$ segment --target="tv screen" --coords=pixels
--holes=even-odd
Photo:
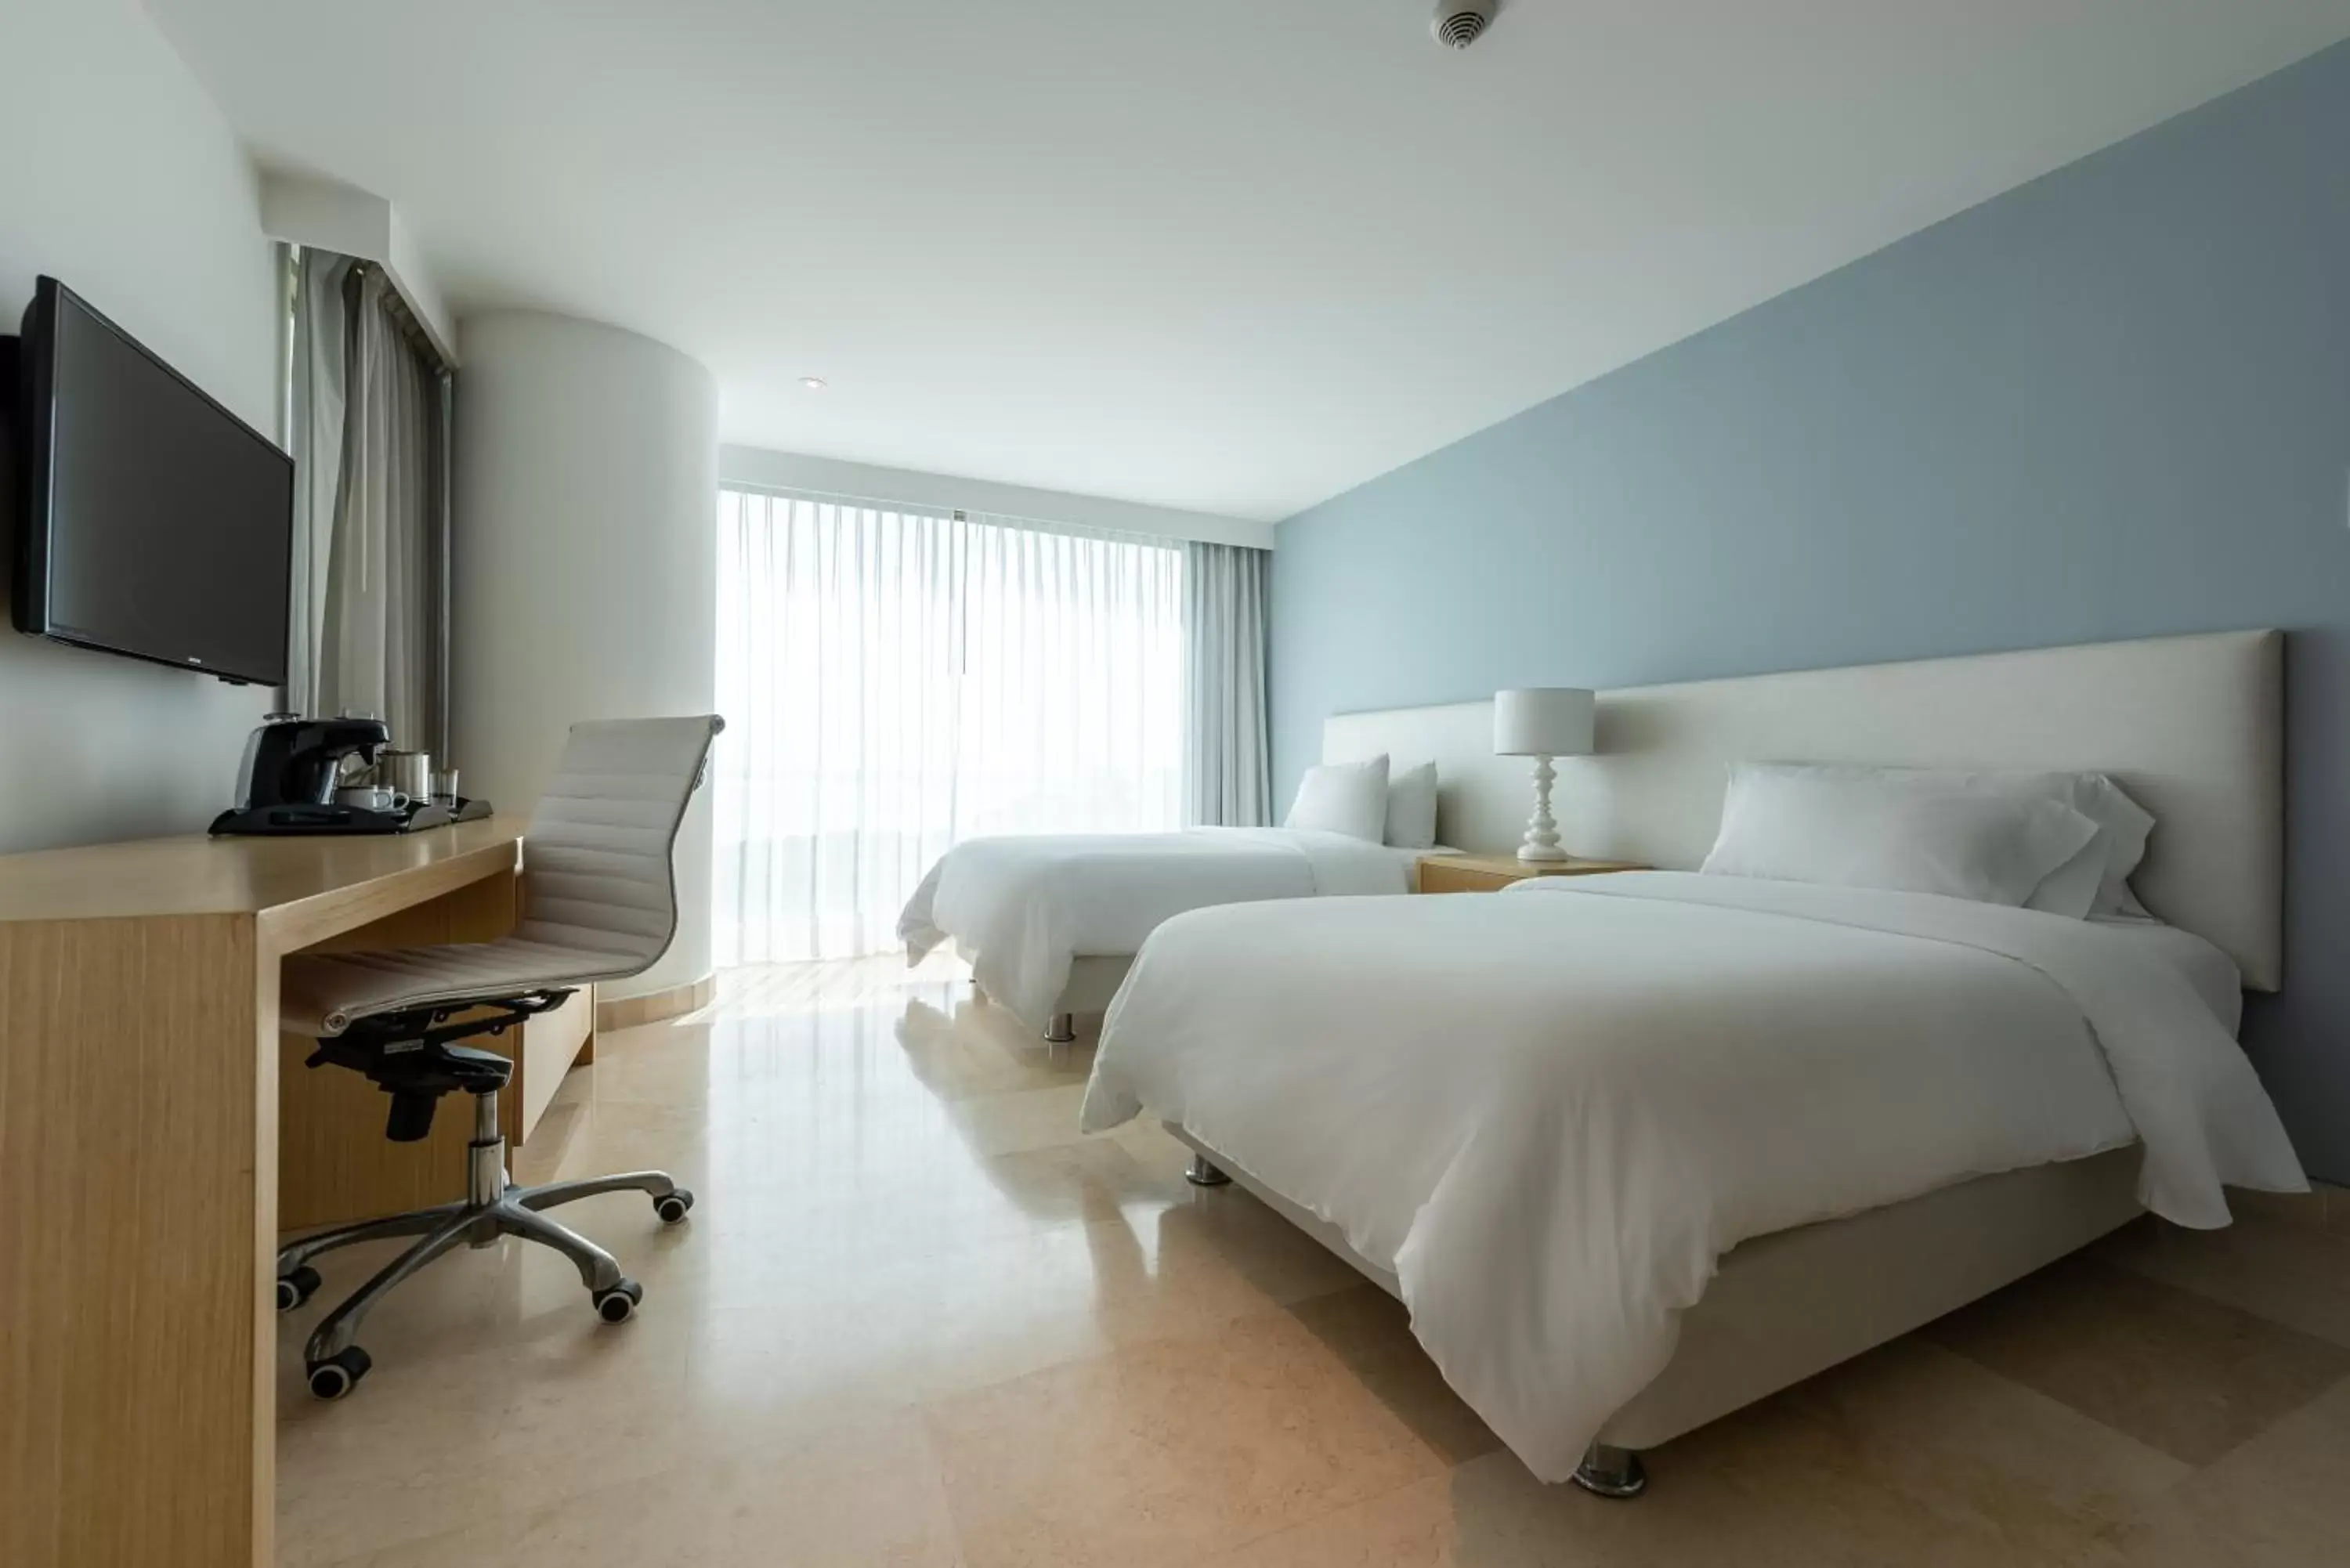
[[[19,630],[255,684],[283,684],[287,671],[293,462],[286,454],[52,278],[41,277],[23,324],[16,417],[23,472],[11,606]]]

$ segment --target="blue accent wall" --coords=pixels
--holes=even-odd
[[[1332,711],[1479,698],[1507,685],[1640,683],[2183,632],[2276,626],[2289,630],[2288,957],[2283,995],[2251,1001],[2245,1038],[2314,1174],[2350,1182],[2350,46],[2341,46],[1976,208],[1284,522],[1273,575],[1271,674],[1276,793],[1285,802]]]

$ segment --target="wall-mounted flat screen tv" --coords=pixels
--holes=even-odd
[[[294,463],[285,452],[53,278],[42,277],[23,321],[14,419],[18,473],[11,594],[13,619],[19,631],[251,683],[282,685],[287,675]]]

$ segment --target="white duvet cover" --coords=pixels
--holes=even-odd
[[[2291,1191],[2306,1184],[2272,1108],[2240,1049],[2178,970],[2129,933],[2059,916],[1924,895],[1667,873],[1520,883],[1506,895],[1232,907],[1175,917],[1146,943],[1106,1023],[1081,1119],[1093,1131],[1148,1111],[1180,1124],[1274,1189],[1337,1226],[1358,1252],[1397,1274],[1418,1336],[1451,1384],[1540,1478],[1564,1480],[1607,1417],[1663,1369],[1721,1253],[1757,1235],[1898,1201],[1968,1178],[2144,1143],[2141,1199],[2158,1213],[2199,1228],[2228,1222],[2220,1182]]]
[[[1067,982],[1075,956],[1132,956],[1159,924],[1174,914],[1222,903],[1325,896],[1407,893],[1418,856],[1440,851],[1398,849],[1335,833],[1297,829],[1212,827],[1149,835],[1033,836],[977,838],[955,846],[931,867],[900,914],[898,929],[912,963],[951,937],[972,960],[975,981],[1025,1022],[1040,1026]]]

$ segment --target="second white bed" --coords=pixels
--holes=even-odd
[[[1064,1000],[1080,960],[1128,961],[1162,921],[1186,911],[1218,904],[1315,897],[1405,894],[1413,890],[1418,858],[1444,849],[1394,847],[1330,832],[1300,829],[1211,827],[1160,834],[1035,836],[977,838],[955,846],[932,867],[905,907],[898,929],[912,962],[951,939],[972,962],[977,985],[1034,1027],[1060,1013],[1090,1010]],[[1091,1006],[1106,1005],[1111,982]]]

